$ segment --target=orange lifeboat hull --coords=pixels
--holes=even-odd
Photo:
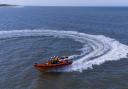
[[[68,65],[71,65],[72,63],[73,62],[68,60],[65,60],[61,61],[59,63],[55,64],[48,63],[40,64],[36,64],[38,63],[34,64],[34,66],[35,68],[40,71],[43,72],[56,69],[64,67]]]

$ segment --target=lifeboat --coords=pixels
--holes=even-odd
[[[57,63],[51,63],[51,61],[49,61],[46,63],[39,64],[37,63],[34,64],[34,67],[38,70],[42,72],[44,72],[56,69],[64,67],[72,64],[72,61],[70,60],[59,60],[59,62]]]

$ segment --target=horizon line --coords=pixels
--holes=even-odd
[[[101,6],[103,5],[87,5],[83,6],[82,4],[82,6],[78,5],[70,5],[72,6],[66,5],[16,5],[19,6],[36,6],[49,7],[128,7],[128,6],[116,5],[111,6],[113,5],[108,6],[110,5]]]
[[[47,6],[51,7],[49,6],[54,7],[128,7],[128,5],[26,5],[20,4],[22,5],[18,4],[8,4],[6,5],[10,5],[23,6]]]

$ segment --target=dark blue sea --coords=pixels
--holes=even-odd
[[[0,89],[128,89],[128,7],[52,7],[30,6],[26,6],[24,7],[18,6],[14,7],[0,7]],[[33,67],[33,63],[42,63],[47,61],[51,56],[69,56],[69,59],[73,61],[71,65],[60,69],[45,73],[40,72]]]

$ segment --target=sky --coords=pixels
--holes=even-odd
[[[0,0],[0,4],[4,4],[2,3],[6,4],[4,3],[9,4],[21,5],[25,5],[32,6],[30,5],[35,6],[128,6],[128,0]]]

